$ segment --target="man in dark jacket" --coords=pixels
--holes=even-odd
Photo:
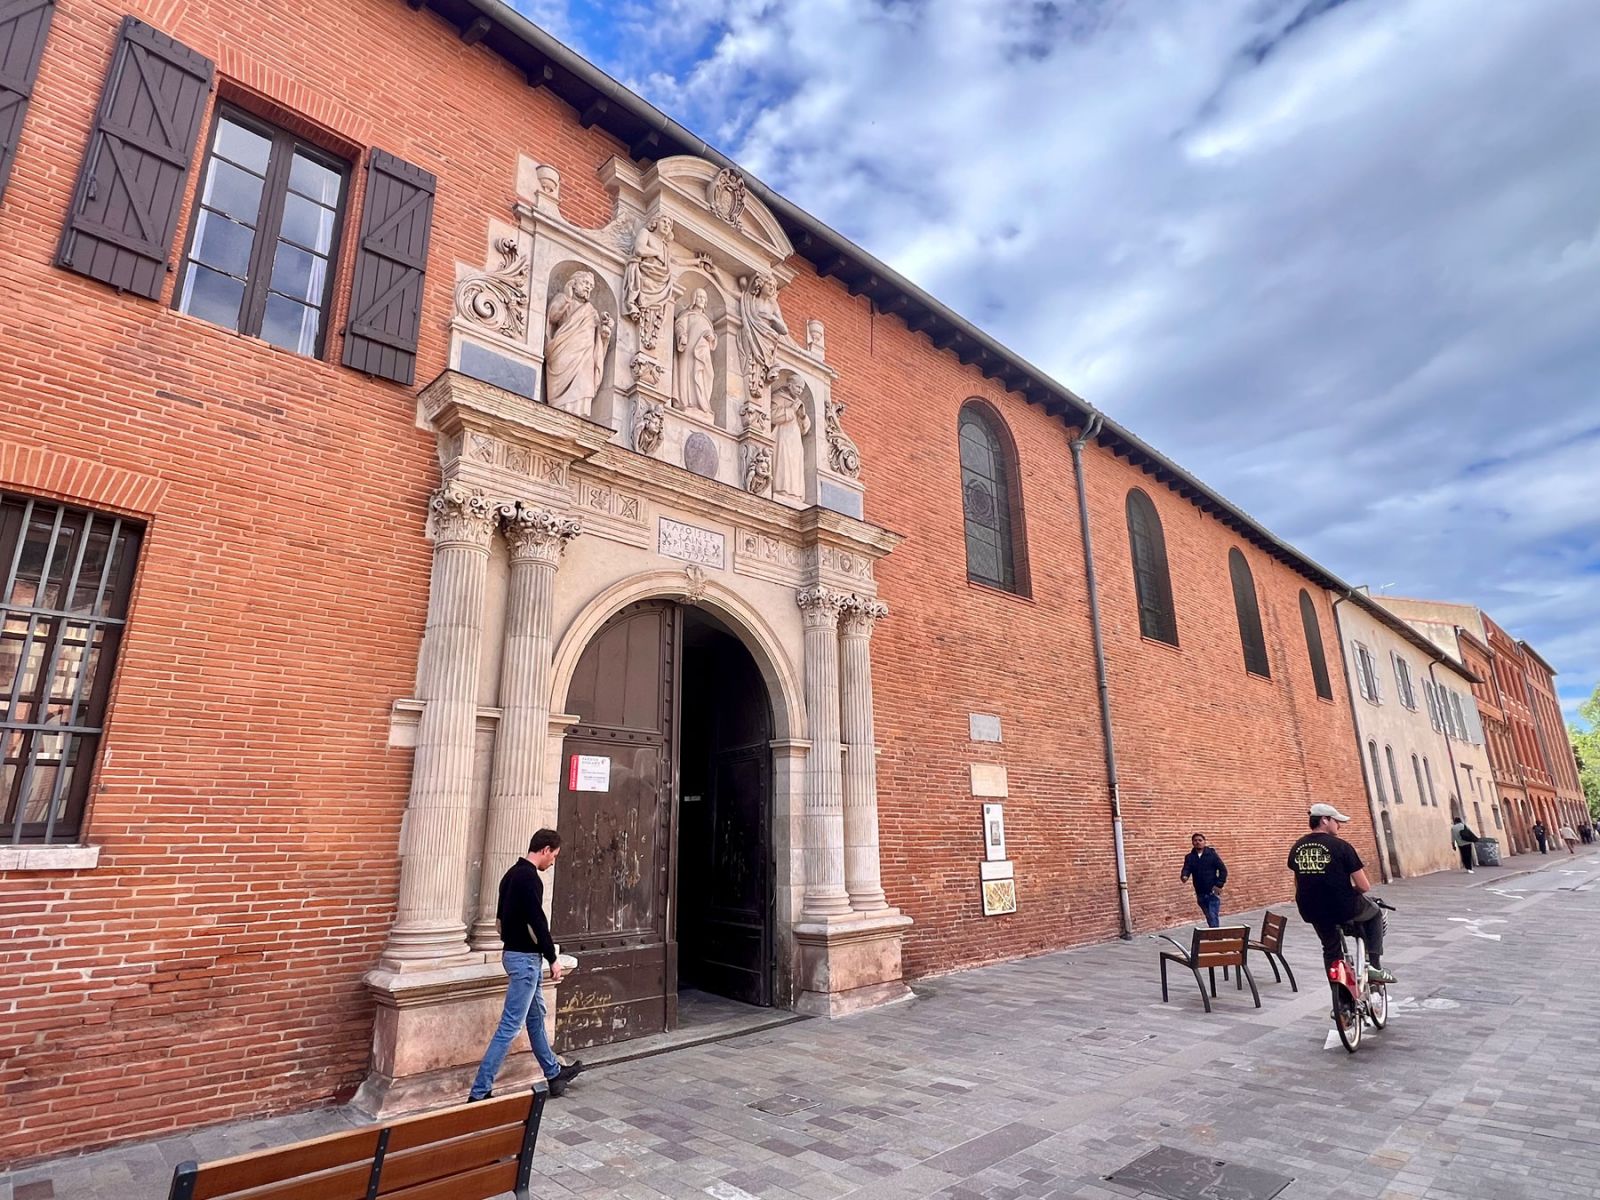
[[[1548,854],[1548,831],[1541,820],[1536,820],[1532,828],[1532,832],[1537,842],[1538,848],[1541,854]]]
[[[548,1082],[551,1096],[560,1096],[571,1078],[583,1068],[579,1060],[562,1067],[548,1042],[541,975],[544,964],[548,961],[552,983],[561,981],[561,970],[543,906],[543,887],[539,872],[550,869],[559,853],[561,840],[556,830],[540,829],[532,837],[527,854],[516,861],[500,880],[497,915],[503,944],[502,961],[509,981],[501,1019],[474,1079],[468,1099],[472,1101],[489,1098],[496,1077],[519,1030],[526,1027],[534,1054]]]
[[[1204,835],[1196,831],[1191,838],[1192,850],[1185,856],[1180,881],[1192,881],[1198,904],[1205,916],[1208,927],[1218,927],[1220,923],[1220,890],[1227,880],[1227,868],[1215,849],[1209,846]]]

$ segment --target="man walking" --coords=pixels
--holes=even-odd
[[[1227,880],[1227,868],[1215,849],[1209,846],[1204,834],[1196,832],[1191,837],[1192,850],[1184,858],[1180,881],[1192,881],[1198,905],[1205,916],[1207,925],[1214,928],[1220,926],[1220,890]]]
[[[1452,822],[1451,831],[1452,845],[1458,852],[1462,866],[1468,873],[1474,873],[1474,843],[1478,840],[1477,836],[1466,824],[1459,813]]]
[[[1536,820],[1532,828],[1540,854],[1548,854],[1548,831],[1541,820]]]
[[[500,880],[497,915],[503,944],[502,962],[509,980],[502,1015],[471,1086],[469,1102],[490,1098],[494,1081],[519,1030],[526,1026],[533,1052],[547,1080],[551,1097],[561,1096],[570,1080],[583,1069],[580,1060],[562,1068],[549,1043],[545,1025],[546,1010],[540,978],[545,961],[549,963],[552,983],[561,981],[561,971],[543,907],[543,887],[539,872],[550,869],[560,852],[561,838],[554,829],[543,828],[533,834],[527,854],[516,861]]]

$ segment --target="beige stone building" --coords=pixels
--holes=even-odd
[[[1419,633],[1404,633],[1351,604],[1341,603],[1336,608],[1373,824],[1378,829],[1384,877],[1406,877],[1460,866],[1449,833],[1454,814],[1462,810],[1475,832],[1492,837],[1500,819],[1481,726],[1472,692],[1473,677],[1463,664]]]

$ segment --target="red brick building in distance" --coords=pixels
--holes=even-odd
[[[1192,829],[1204,829],[1230,862],[1230,909],[1285,899],[1284,852],[1316,800],[1356,806],[1350,836],[1370,862],[1374,845],[1331,607],[1334,594],[1401,624],[1112,421],[492,0],[348,0],[338,5],[160,0],[49,0],[3,9],[0,137],[0,685],[7,685],[0,823],[0,1143],[19,1159],[345,1098],[384,1112],[463,1094],[502,994],[493,884],[541,823],[567,839],[548,892],[556,935],[580,966],[556,994],[558,1045],[569,1049],[674,1025],[680,986],[825,1015],[907,997],[906,979],[1195,919],[1178,867]]]

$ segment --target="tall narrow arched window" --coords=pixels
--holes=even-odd
[[[1375,740],[1368,740],[1368,748],[1374,788],[1380,806],[1386,806],[1388,802],[1377,746]]]
[[[1228,557],[1230,574],[1243,653],[1247,671],[1265,678],[1270,678],[1269,662],[1265,645],[1260,613],[1252,574],[1244,556],[1238,548],[1231,548]]]
[[[1386,744],[1385,751],[1394,800],[1397,805],[1403,803],[1403,796],[1400,779],[1392,746]]]
[[[1411,762],[1413,767],[1418,795],[1419,805],[1427,806],[1428,798],[1421,764],[1420,760],[1416,754],[1411,754]]]
[[[1002,422],[982,403],[970,401],[961,409],[958,428],[962,497],[969,579],[1019,594],[1028,594],[1025,556],[1022,552],[1021,506],[1015,450]]]
[[[1141,633],[1145,637],[1176,646],[1178,638],[1169,569],[1162,526],[1153,502],[1144,491],[1136,488],[1129,491],[1126,504],[1126,514]]]
[[[1332,700],[1332,692],[1316,607],[1308,591],[1301,588],[1299,595],[1300,610],[1309,659],[1313,674],[1316,693],[1320,698]]]

